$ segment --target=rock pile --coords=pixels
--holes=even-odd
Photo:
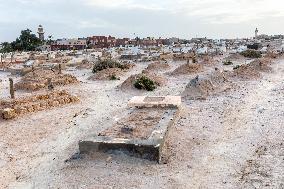
[[[79,101],[79,99],[75,96],[70,95],[68,92],[64,91],[55,91],[45,94],[43,94],[27,97],[11,100],[4,101],[0,101],[0,112],[3,119],[11,119],[19,116],[22,115],[34,112],[42,111],[48,109],[61,106]]]
[[[56,72],[51,71],[53,70],[37,70],[27,74],[17,83],[15,85],[16,90],[21,90],[34,91],[42,89],[47,87],[48,82],[47,81],[49,77],[50,79],[51,77],[53,86],[64,85],[72,84],[74,83],[78,83],[78,81],[76,77],[69,74],[59,74]]]

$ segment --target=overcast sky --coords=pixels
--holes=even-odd
[[[0,0],[0,41],[10,41],[15,39],[19,34],[22,29],[30,28],[35,33],[39,23],[43,25],[46,31],[46,35],[52,35],[56,38],[68,37],[66,38],[99,35],[112,35],[118,37],[133,37],[134,33],[139,37],[152,36],[189,38],[196,37],[224,38],[247,37],[253,37],[255,28],[258,27],[261,33],[274,34],[279,34],[284,33],[284,0]]]

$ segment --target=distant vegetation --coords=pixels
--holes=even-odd
[[[94,66],[92,71],[93,73],[97,73],[99,71],[110,68],[116,68],[125,69],[129,69],[129,66],[110,59],[106,59],[108,60],[99,60]]]
[[[35,51],[41,44],[42,46],[42,41],[38,38],[37,38],[35,34],[32,34],[32,31],[28,29],[21,31],[21,35],[14,41],[10,43],[8,42],[1,43],[2,49],[0,49],[0,53],[6,53],[16,51]]]
[[[240,65],[236,65],[233,69],[235,70],[240,68]]]
[[[226,61],[225,62],[224,60],[223,65],[232,65],[234,63],[232,61],[228,60]]]
[[[256,43],[255,43],[251,45],[247,45],[248,50],[249,49],[257,50],[262,46],[260,44]]]
[[[135,88],[139,89],[143,89],[148,91],[152,91],[156,89],[156,83],[152,80],[146,76],[142,75],[144,76],[139,77],[141,78],[136,79],[134,84]]]
[[[260,52],[255,50],[246,50],[246,51],[239,53],[242,55],[247,58],[261,58],[262,56]]]
[[[111,75],[110,76],[110,80],[119,80],[121,79],[114,74],[113,74]]]

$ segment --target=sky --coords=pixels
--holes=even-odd
[[[84,37],[96,35],[111,35],[117,37],[172,37],[176,37],[189,39],[194,37],[223,38],[230,38],[253,37],[256,26],[262,34],[284,34],[284,0],[0,0],[0,42],[16,40],[14,39],[19,36],[21,30],[28,28],[35,33],[39,24],[43,25],[47,36],[52,35],[54,39],[61,38],[67,38]]]

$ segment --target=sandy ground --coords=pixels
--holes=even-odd
[[[134,95],[179,95],[184,89],[187,84],[196,74],[186,76],[170,77],[167,85],[153,92],[122,92],[116,87],[131,75],[139,73],[148,66],[144,63],[140,63],[129,73],[119,81],[90,81],[86,79],[92,74],[86,70],[68,70],[67,72],[77,76],[81,82],[77,85],[61,87],[80,97],[80,103],[29,115],[10,121],[0,120],[0,188],[88,188],[92,189],[125,188],[241,188],[284,188],[284,60],[279,60],[273,65],[274,73],[264,73],[262,79],[251,81],[236,81],[239,87],[235,90],[209,97],[207,100],[197,101],[184,101],[181,117],[171,130],[163,156],[169,160],[167,164],[159,165],[154,162],[135,158],[122,154],[96,154],[81,157],[77,155],[78,151],[78,141],[90,135],[97,134],[103,130],[126,109],[127,102]],[[0,77],[3,81],[1,85],[1,98],[8,98],[8,83],[5,79],[8,74],[1,72]],[[223,69],[221,62],[217,65],[207,67],[201,75],[208,74],[216,67]],[[171,63],[173,70],[182,63]],[[231,69],[232,65],[224,68]]]

